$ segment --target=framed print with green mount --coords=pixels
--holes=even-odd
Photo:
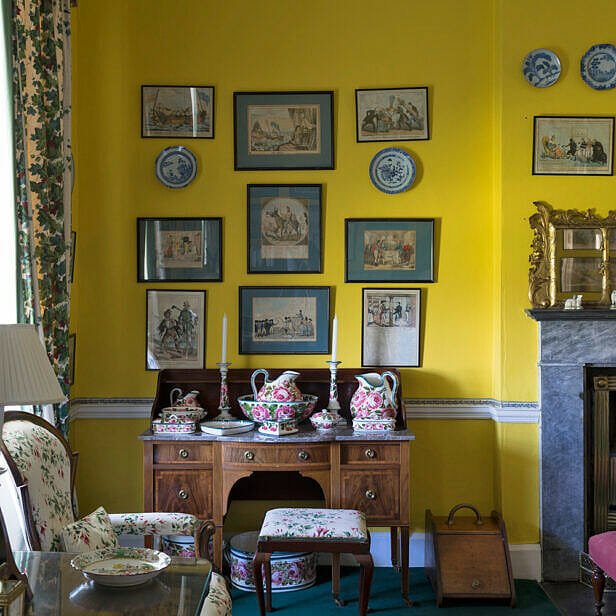
[[[316,91],[312,92],[234,92],[234,165],[236,170],[334,169],[333,91]]]
[[[222,281],[222,218],[141,218],[137,218],[138,282],[175,281],[179,282],[200,281]]]
[[[205,365],[205,307],[206,291],[148,289],[146,296],[146,370],[156,370],[166,368],[186,368],[203,369]]]
[[[345,219],[346,262],[345,275],[345,282],[434,282],[434,219],[394,218],[366,218],[364,219]]]
[[[424,87],[390,88],[356,89],[356,142],[381,142],[394,141],[425,140],[429,139],[428,104],[428,87]]]
[[[330,295],[330,287],[239,287],[239,354],[325,354],[329,352]]]
[[[388,289],[364,288],[362,307],[362,366],[416,367],[420,366],[420,338],[421,290],[400,288]]]
[[[142,128],[141,137],[146,138],[193,138],[210,139],[214,138],[214,86],[175,86],[141,85],[142,109]]]
[[[613,157],[614,117],[535,116],[534,121],[533,150],[533,163],[532,174],[537,175],[613,175]]]
[[[248,273],[322,273],[321,256],[322,252],[321,237],[321,200],[322,188],[320,184],[250,184],[247,189],[248,225]]]

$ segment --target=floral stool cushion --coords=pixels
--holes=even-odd
[[[64,527],[61,534],[64,551],[75,553],[79,553],[91,551],[109,547],[119,547],[119,545],[116,534],[113,529],[107,513],[103,507],[99,507],[94,512],[75,522]]]
[[[213,572],[211,577],[209,590],[207,595],[204,600],[199,616],[232,616],[232,605],[231,598],[225,580],[220,574]]]
[[[267,512],[259,535],[259,541],[269,541],[279,539],[286,539],[294,541],[308,541],[318,539],[333,541],[369,542],[365,513],[355,510],[306,508],[277,508]]]

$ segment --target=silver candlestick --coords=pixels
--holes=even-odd
[[[220,412],[216,419],[219,420],[229,420],[236,419],[230,414],[230,409],[228,393],[228,385],[227,381],[228,367],[232,364],[229,362],[221,362],[216,364],[218,365],[220,372],[220,400],[218,409]]]
[[[327,409],[334,417],[336,424],[346,424],[346,420],[339,414],[340,404],[338,400],[337,377],[337,366],[342,362],[338,361],[330,361],[325,362],[329,365],[330,375],[329,400],[328,401]]]

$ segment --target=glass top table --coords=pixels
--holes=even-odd
[[[200,559],[172,559],[171,565],[155,578],[140,586],[124,588],[112,588],[97,585],[72,568],[70,562],[74,554],[50,552],[15,552],[15,561],[19,569],[26,573],[34,598],[27,614],[34,616],[50,616],[54,615],[71,616],[95,615],[108,616],[124,615],[135,616],[197,616],[209,583],[211,562]]]

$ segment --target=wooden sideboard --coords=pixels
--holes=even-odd
[[[216,526],[214,541],[214,559],[217,566],[222,566],[222,537],[224,521],[230,501],[236,498],[323,499],[328,507],[358,509],[365,512],[370,526],[389,526],[391,530],[392,564],[402,571],[402,595],[408,598],[409,532],[410,503],[409,488],[409,447],[415,436],[406,429],[404,415],[402,411],[398,416],[396,431],[376,434],[356,434],[349,425],[329,432],[316,432],[308,422],[301,424],[299,433],[280,437],[272,437],[254,431],[222,438],[201,433],[190,435],[161,435],[146,431],[139,437],[144,446],[144,510],[149,511],[174,511],[191,513],[201,518],[213,520]],[[168,406],[169,393],[174,386],[186,391],[197,390],[210,418],[217,413],[219,373],[213,370],[193,371],[163,370],[159,375],[157,394],[152,410],[152,418],[157,417],[163,407]],[[329,370],[299,369],[298,387],[304,392],[319,395],[319,409],[326,405],[329,391]],[[350,421],[348,403],[356,386],[354,376],[362,369],[338,371],[338,388],[342,415]],[[229,370],[230,400],[250,392],[249,380],[252,370]],[[241,418],[241,410],[234,403],[233,414]],[[402,408],[402,394],[398,391],[398,408]],[[272,377],[281,371],[270,370]]]

